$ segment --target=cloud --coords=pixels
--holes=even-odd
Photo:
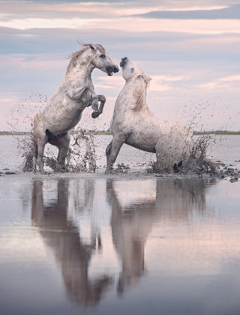
[[[66,3],[50,3],[46,4],[38,3],[33,2],[33,3],[26,5],[18,4],[10,6],[11,5],[1,5],[0,20],[4,21],[8,21],[16,19],[22,19],[24,20],[29,18],[46,19],[62,19],[66,20],[70,19],[79,18],[85,19],[92,18],[98,18],[103,17],[107,18],[115,15],[115,6],[108,3],[104,3],[100,2],[96,3]]]
[[[180,20],[164,19],[160,20],[158,19],[136,18],[128,17],[130,18],[106,19],[85,19],[81,18],[67,19],[43,19],[39,18],[15,19],[7,21],[0,21],[0,27],[7,27],[21,30],[25,30],[37,28],[46,28],[77,29],[83,31],[89,29],[109,29],[129,32],[168,32],[196,34],[218,34],[231,33],[240,34],[240,20]]]
[[[16,102],[16,98],[11,98],[7,99],[3,98],[0,98],[0,102],[2,105],[3,101],[5,103],[6,102],[7,103],[11,103]]]
[[[122,85],[126,82],[125,81],[122,76],[114,77],[107,77],[100,76],[98,77],[98,81],[99,81],[105,86],[111,86],[109,87],[116,86],[120,86],[118,85],[124,86]]]
[[[151,79],[149,91],[158,91],[162,92],[168,90],[172,88],[172,83],[174,82],[186,80],[190,78],[190,76],[181,76],[161,75],[157,76],[153,75],[155,76],[151,76]],[[110,77],[112,78],[106,77],[98,77],[96,81],[97,81],[95,85],[96,88],[109,89],[114,89],[116,90],[114,91],[119,93],[119,88],[122,89],[125,83],[125,81],[122,76],[117,76],[119,77]]]
[[[59,1],[34,1],[34,2],[26,4],[21,3],[7,4],[2,3],[0,18],[3,21],[15,20],[17,16],[18,19],[35,18],[64,19],[83,18],[87,19],[92,18],[108,18],[135,15],[141,15],[143,16],[155,14],[157,19],[159,14],[165,14],[161,17],[170,18],[176,16],[173,14],[179,14],[183,18],[187,12],[192,12],[198,16],[198,14],[210,14],[206,11],[216,12],[224,12],[223,14],[231,16],[232,13],[238,19],[237,12],[239,7],[235,5],[234,8],[228,5],[214,2],[194,1],[194,6],[184,1],[161,1],[161,6],[158,1],[119,1],[121,2],[111,1],[104,2],[98,1],[73,1],[69,2]],[[195,18],[193,14],[192,19]],[[229,12],[225,10],[230,10]]]
[[[205,83],[198,85],[199,88],[210,89],[222,89],[226,90],[233,91],[233,90],[238,91],[239,88],[240,74],[238,75],[236,75],[219,78],[218,80],[213,81],[206,83]]]
[[[17,101],[1,101],[1,107],[0,114],[7,111],[11,105],[18,104],[23,90],[29,95],[33,92],[45,94],[51,97],[56,91],[65,75],[67,65],[69,61],[65,59],[67,55],[82,48],[77,44],[77,39],[85,42],[100,43],[106,48],[115,62],[119,63],[120,59],[126,56],[139,65],[152,79],[148,95],[149,105],[152,110],[166,119],[176,115],[176,109],[186,108],[185,115],[191,117],[192,110],[189,99],[198,106],[202,99],[214,103],[216,98],[220,95],[222,99],[222,106],[230,103],[229,115],[235,116],[235,110],[239,102],[239,87],[240,21],[236,13],[240,5],[233,7],[234,1],[221,0],[199,1],[165,1],[110,1],[106,2],[92,1],[35,1],[31,4],[1,5],[0,22],[0,39],[1,43],[0,52],[0,65],[2,72],[0,87],[0,98],[6,100],[14,99]],[[99,70],[94,70],[92,75],[97,94],[106,94],[105,114],[95,121],[98,126],[104,121],[109,123],[116,98],[125,84],[120,72],[110,78]],[[131,16],[136,13],[146,14],[152,12],[160,16]],[[205,115],[205,124],[212,123]],[[222,20],[216,19],[221,12]]]
[[[90,19],[92,20],[84,19],[77,19],[79,18],[71,19],[48,19],[34,18],[31,18],[27,19],[15,19],[8,21],[0,21],[0,26],[3,27],[8,27],[23,30],[38,28],[43,28],[47,29],[52,28],[60,28],[64,29],[69,28],[77,29],[87,24],[92,23],[96,23],[102,20],[97,19]]]
[[[171,89],[172,87],[170,83],[174,82],[179,81],[185,80],[191,78],[188,76],[175,76],[166,75],[162,75],[158,76],[152,76],[151,79],[149,91],[158,91],[162,92]]]
[[[193,34],[214,34],[233,33],[240,34],[240,20],[188,20],[176,20],[166,19],[160,20],[156,19],[128,18],[120,18],[116,20],[104,20],[100,22],[93,22],[88,24],[89,29],[94,27],[103,29],[108,28],[129,32],[127,31],[136,32],[177,32]]]
[[[239,33],[239,27],[240,5],[231,6],[211,3],[198,2],[193,6],[187,5],[184,1],[176,3],[172,1],[160,5],[154,1],[152,2],[92,2],[70,3],[57,3],[53,2],[49,4],[39,3],[8,5],[1,6],[0,23],[0,27],[4,27],[13,28],[21,30],[37,29],[49,29],[53,28],[86,30],[89,29],[113,29],[128,32],[178,32],[198,34],[206,34]],[[202,20],[214,18],[219,20],[212,20],[204,21]],[[226,23],[222,23],[222,19],[227,19]]]
[[[228,6],[214,6],[202,7],[182,8],[184,9],[175,8],[171,10],[164,9],[160,10],[153,10],[150,12],[143,14],[138,14],[139,17],[151,18],[156,19],[156,18],[161,19],[200,19],[204,20],[209,19],[240,19],[240,5],[234,5],[230,7]]]
[[[4,65],[3,63],[1,67],[6,69],[10,67],[14,67],[14,68],[19,70],[20,71],[25,71],[29,70],[33,72],[35,69],[43,71],[47,70],[52,69],[52,71],[55,71],[64,67],[66,70],[66,66],[68,62],[69,61],[63,60],[52,60],[44,58],[44,56],[37,56],[39,55],[31,56],[23,54],[14,54],[13,56],[3,58],[5,59]]]
[[[229,82],[234,81],[240,81],[240,74],[238,75],[230,76],[219,79],[221,81],[226,81],[228,82],[231,81]]]

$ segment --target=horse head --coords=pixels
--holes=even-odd
[[[119,71],[119,67],[113,62],[108,53],[102,45],[97,44],[95,45],[89,44],[90,50],[92,50],[93,55],[91,61],[92,64],[97,68],[108,74],[108,76],[112,76],[114,72],[115,73]]]
[[[120,66],[122,69],[122,75],[126,82],[129,82],[133,91],[134,107],[132,110],[137,111],[141,110],[143,106],[146,99],[147,89],[149,85],[151,78],[144,73],[141,68],[138,67],[133,63],[126,57],[125,57],[121,59]]]
[[[142,69],[138,67],[126,57],[125,57],[121,59],[120,66],[122,69],[123,78],[127,81],[131,80],[142,79],[140,78],[144,79],[145,84],[146,84],[152,79],[144,73]]]
[[[97,68],[111,76],[115,73],[119,71],[119,67],[113,62],[108,53],[102,45],[98,44],[82,44],[83,48],[81,50],[74,53],[69,56],[69,58],[71,58],[69,65],[67,69],[67,73],[68,73],[75,68],[80,67],[82,67],[85,63],[85,65],[89,65],[91,69],[91,71],[95,68]]]

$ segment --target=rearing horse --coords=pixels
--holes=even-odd
[[[69,147],[70,137],[68,131],[75,127],[81,119],[82,113],[86,107],[91,106],[94,110],[91,117],[96,118],[101,114],[106,100],[105,96],[96,94],[94,90],[94,86],[92,82],[91,75],[92,71],[97,68],[105,72],[110,76],[119,71],[118,67],[112,60],[103,46],[98,44],[94,45],[90,44],[84,44],[82,49],[72,54],[70,62],[68,66],[66,75],[59,87],[57,91],[52,97],[44,108],[35,116],[34,121],[33,135],[36,143],[35,171],[38,163],[40,172],[44,174],[44,162],[43,160],[44,148],[47,142],[59,148],[58,161],[59,167],[65,170],[65,159]],[[97,105],[100,100],[100,106]]]

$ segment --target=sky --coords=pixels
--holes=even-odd
[[[69,61],[68,56],[81,48],[77,41],[103,45],[113,60],[119,64],[122,57],[127,57],[142,68],[144,72],[152,78],[147,98],[150,110],[158,117],[168,120],[181,122],[195,130],[240,130],[240,0],[204,0],[133,1],[120,0],[102,1],[51,1],[44,0],[22,1],[0,0],[0,131],[7,130],[30,131],[33,117],[56,91],[64,78]],[[96,92],[105,95],[107,100],[103,114],[95,120],[91,118],[91,108],[86,109],[80,124],[81,128],[90,129],[105,130],[109,128],[116,98],[125,84],[120,72],[111,77],[97,69],[92,73]]]

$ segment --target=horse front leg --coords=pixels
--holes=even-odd
[[[108,146],[106,150],[107,162],[107,168],[105,172],[105,174],[110,174],[112,170],[113,165],[116,160],[116,159],[121,148],[125,141],[125,137],[123,136],[119,136],[121,137],[113,138],[112,142],[108,145]]]
[[[109,161],[109,157],[111,152],[112,144],[112,140],[107,147],[106,150],[107,164],[107,166],[109,162],[107,161]]]
[[[38,142],[37,140],[37,159],[36,163],[38,166],[41,173],[41,174],[45,174],[44,170],[43,166],[44,167],[43,155],[46,142],[44,141],[39,140]]]
[[[85,92],[85,91],[89,89],[87,86],[82,86],[84,87],[74,88],[76,89],[70,88],[69,88],[67,92],[67,96],[71,99],[75,101],[76,100],[81,100]]]
[[[92,117],[95,118],[97,118],[103,111],[104,106],[106,101],[106,97],[103,95],[97,95],[97,101],[100,101],[100,105],[97,111],[92,113]]]

